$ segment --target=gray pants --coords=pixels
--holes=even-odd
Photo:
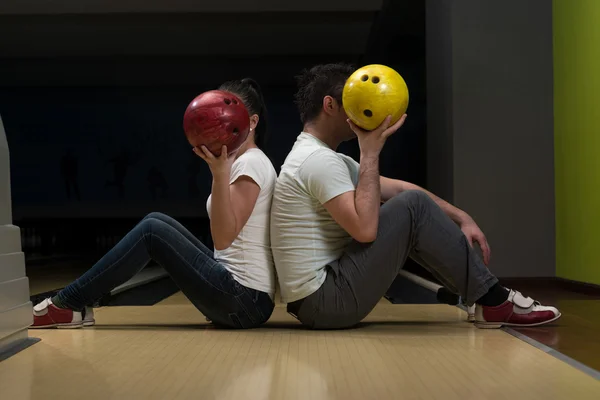
[[[480,258],[471,247],[460,229],[427,194],[421,191],[407,191],[396,196],[381,207],[377,239],[372,243],[364,245],[354,240],[339,260],[328,265],[326,280],[316,292],[303,299],[288,305],[288,311],[296,315],[303,324],[316,329],[327,329],[346,328],[357,324],[370,313],[389,288],[408,257],[410,257],[431,272],[447,288],[465,299],[470,306],[499,281],[489,271]]]

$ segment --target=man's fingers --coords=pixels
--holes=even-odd
[[[368,131],[361,128],[348,118],[347,121],[353,131],[358,135],[375,134],[379,134],[385,138],[390,135],[402,126],[404,120],[407,116],[403,116],[394,126],[390,127],[391,117],[389,114],[380,125],[372,131]],[[390,132],[388,131],[393,130]]]
[[[380,132],[381,135],[384,135],[390,127],[391,117],[391,115],[388,115],[376,130]]]
[[[473,238],[469,235],[465,235],[466,238],[470,246],[473,247]]]
[[[349,125],[353,132],[359,135],[367,134],[368,132],[357,126],[354,122],[349,119],[347,119],[347,121]]]
[[[489,245],[487,242],[486,238],[484,237],[479,242],[480,247],[482,251],[483,256],[485,265],[489,265],[490,260],[491,256],[491,250]]]
[[[396,123],[384,131],[384,132],[382,136],[386,138],[390,136],[394,133],[397,132],[404,123],[408,115],[404,114]]]
[[[403,114],[402,116],[393,126],[396,130],[403,126],[407,118],[407,114]]]

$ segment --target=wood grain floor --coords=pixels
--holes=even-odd
[[[93,329],[30,331],[31,336],[40,336],[41,342],[0,364],[0,398],[5,399],[209,399],[445,399],[600,399],[600,382],[500,330],[479,330],[464,322],[464,313],[456,308],[442,305],[391,305],[383,301],[359,328],[343,331],[305,331],[280,305],[265,328],[246,331],[220,330],[213,327],[179,294],[151,307],[111,307],[97,310],[98,325]]]

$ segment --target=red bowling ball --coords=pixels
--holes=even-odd
[[[213,90],[198,95],[188,106],[184,115],[183,128],[189,143],[194,147],[199,147],[203,145],[216,156],[220,156],[223,145],[227,146],[227,150],[229,154],[238,150],[248,137],[250,120],[248,111],[240,99],[232,93],[218,90]]]

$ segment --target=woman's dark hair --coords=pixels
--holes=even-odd
[[[254,132],[255,143],[261,150],[265,151],[268,130],[267,111],[263,96],[262,91],[258,83],[254,79],[246,78],[245,79],[226,82],[219,87],[219,90],[227,91],[235,94],[242,100],[250,115],[259,115],[259,121]]]

